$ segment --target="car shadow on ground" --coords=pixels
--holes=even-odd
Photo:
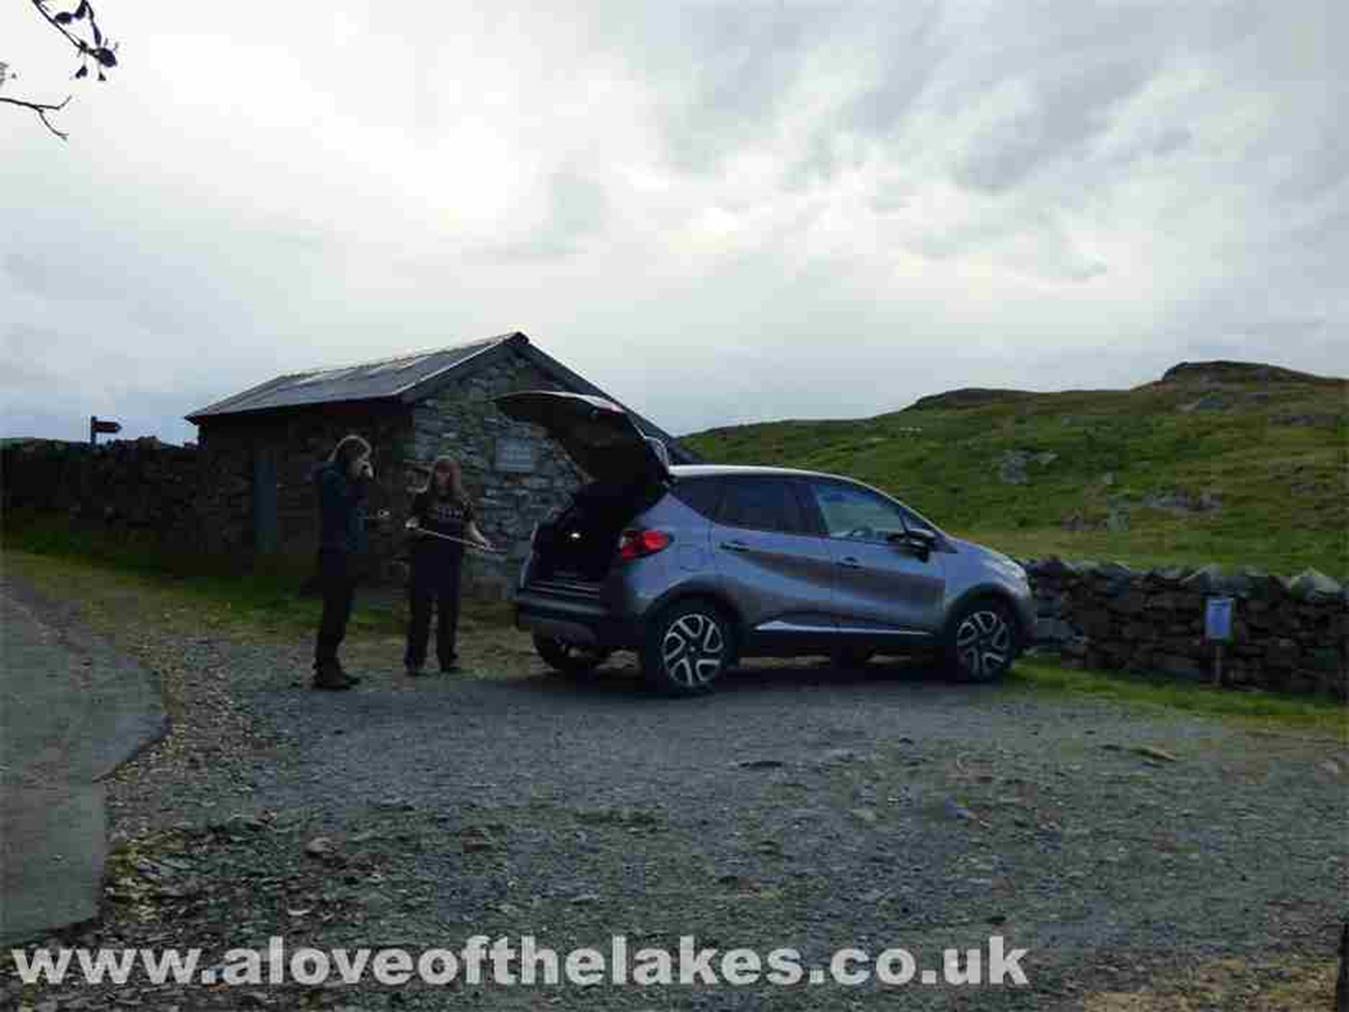
[[[883,658],[858,666],[838,666],[828,659],[796,658],[790,660],[754,659],[724,673],[708,698],[808,689],[843,690],[849,689],[872,690],[893,686],[965,691],[979,688],[955,680],[930,661],[916,658]],[[516,691],[583,698],[643,701],[677,698],[653,689],[645,683],[635,663],[620,656],[585,676],[539,673],[501,683]]]

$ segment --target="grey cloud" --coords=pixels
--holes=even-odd
[[[59,275],[55,265],[34,257],[18,253],[8,253],[0,263],[5,273],[20,288],[32,294],[43,296],[54,296],[60,294]]]
[[[662,126],[669,160],[679,169],[693,173],[713,173],[725,157],[743,143],[771,131],[788,89],[797,81],[809,53],[839,24],[839,10],[826,5],[796,6],[677,4],[645,8],[636,54],[663,94]],[[633,18],[633,8],[628,4],[621,16]]]
[[[548,230],[562,241],[599,231],[604,225],[607,208],[607,201],[603,187],[597,182],[573,168],[567,168],[554,173],[550,184],[552,208],[552,218]]]
[[[1279,197],[1297,200],[1312,200],[1335,190],[1345,188],[1349,181],[1349,135],[1342,129],[1333,128],[1327,121],[1320,135],[1301,156],[1288,165],[1287,175],[1278,182],[1274,191]]]
[[[192,92],[192,106],[106,102],[87,130],[98,164],[74,147],[27,146],[5,161],[25,183],[0,196],[0,282],[3,347],[22,367],[10,375],[3,426],[62,425],[93,409],[180,434],[182,411],[292,367],[350,360],[521,328],[572,366],[674,429],[774,416],[840,416],[892,409],[943,386],[1115,386],[1152,379],[1179,357],[1267,358],[1299,368],[1347,372],[1349,151],[1331,116],[1348,103],[1338,64],[1346,5],[1338,2],[1096,3],[1073,0],[985,4],[641,4],[612,2],[596,11],[580,6],[558,62],[597,67],[619,110],[648,109],[648,122],[601,124],[604,143],[538,128],[553,96],[521,74],[520,109],[500,109],[502,139],[525,138],[518,176],[544,171],[544,206],[515,202],[486,242],[456,232],[452,196],[424,208],[388,164],[362,156],[386,140],[436,159],[435,139],[473,104],[475,82],[434,61],[437,39],[421,40],[420,73],[387,74],[388,113],[353,114],[315,145],[231,112],[248,82],[220,81],[221,126],[212,123],[210,84]],[[636,198],[601,158],[667,184],[659,199],[662,224],[716,205],[739,217],[734,241],[673,248],[615,210]],[[327,65],[295,54],[296,119],[321,121],[344,98]],[[761,192],[719,186],[719,169],[752,146],[757,157],[782,156]],[[289,43],[260,1],[232,21],[229,45]],[[1122,109],[1150,85],[1178,81],[1179,98],[1120,130]],[[827,93],[838,109],[800,136],[789,96]],[[965,135],[1011,84],[1031,95],[1026,111]],[[488,20],[473,49],[504,64],[521,56]],[[1017,298],[1026,277],[1061,285],[1065,300]],[[306,173],[329,182],[296,204],[285,174]],[[407,32],[406,21],[369,7],[372,32]],[[138,43],[146,53],[166,44],[150,18]],[[894,271],[886,260],[918,252],[922,271]],[[96,342],[124,350],[117,364],[86,352]],[[54,410],[47,393],[60,382],[73,393]],[[392,221],[422,223],[425,233],[403,238]],[[642,355],[614,355],[619,339],[640,343]],[[145,95],[165,87],[143,62]]]
[[[597,181],[570,165],[553,173],[549,181],[549,214],[545,223],[526,239],[494,245],[483,251],[479,258],[488,262],[506,262],[556,259],[577,253],[581,239],[600,231],[605,224],[608,212],[608,199],[603,188]]]
[[[1148,81],[1151,69],[1141,61],[1129,59],[1110,64],[1083,64],[1054,72],[1040,72],[1034,84],[1035,105],[1017,118],[996,124],[986,136],[977,141],[957,170],[957,177],[970,186],[996,192],[1017,185],[1043,163],[1072,155],[1094,134],[1108,127],[1111,109]]]

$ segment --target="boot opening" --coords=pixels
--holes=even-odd
[[[601,582],[615,562],[621,533],[637,515],[655,503],[663,492],[659,485],[647,483],[635,485],[610,482],[593,482],[579,489],[568,506],[554,519],[540,526],[535,542],[536,560],[535,576],[542,579],[563,578]]]

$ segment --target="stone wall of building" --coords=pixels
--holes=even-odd
[[[1072,563],[1053,559],[1025,562],[1037,600],[1039,647],[1059,654],[1071,666],[1162,673],[1193,680],[1213,679],[1215,646],[1204,638],[1206,601],[1215,595],[1234,598],[1233,641],[1224,647],[1223,682],[1232,686],[1322,694],[1349,699],[1349,588],[1312,569],[1290,580],[1253,569],[1224,574],[1217,566],[1137,571],[1115,563]]]
[[[376,474],[368,509],[400,509],[405,501],[404,449],[411,422],[411,412],[404,406],[323,405],[253,417],[229,417],[205,423],[200,429],[203,481],[200,509],[211,551],[244,554],[277,554],[300,559],[313,558],[317,547],[318,525],[313,473],[329,456],[337,442],[347,434],[358,434],[371,443]],[[373,575],[388,578],[389,564],[400,542],[392,529],[372,535]],[[254,508],[259,501],[256,484],[271,485],[274,523],[260,522]]]
[[[411,428],[404,450],[410,489],[426,482],[426,468],[439,454],[449,454],[460,461],[467,490],[475,503],[480,530],[495,544],[507,551],[500,559],[478,553],[467,553],[465,582],[472,591],[489,596],[503,595],[509,588],[529,550],[529,539],[535,524],[566,503],[584,478],[559,446],[536,427],[508,419],[490,402],[501,393],[533,389],[566,389],[521,356],[513,354],[466,377],[450,382],[413,406]],[[410,491],[400,515],[405,517]]]

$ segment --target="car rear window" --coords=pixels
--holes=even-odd
[[[677,481],[671,489],[671,493],[683,503],[705,517],[715,519],[722,491],[722,482],[715,478],[684,478]]]

